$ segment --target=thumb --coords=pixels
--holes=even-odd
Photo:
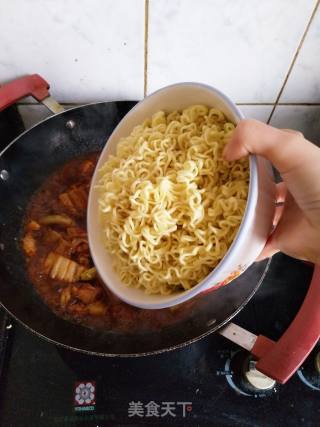
[[[225,148],[224,153],[225,159],[229,161],[236,160],[251,153],[263,156],[269,160],[280,173],[287,186],[300,208],[304,210],[311,200],[317,199],[320,192],[319,170],[320,158],[320,149],[310,142],[303,138],[302,134],[296,133],[291,133],[286,130],[280,130],[255,120],[241,120],[236,128],[230,141]],[[312,214],[306,213],[311,218]]]
[[[278,129],[255,120],[241,120],[237,126],[230,141],[225,148],[224,153],[224,157],[229,161],[236,160],[249,154],[258,154],[268,159],[278,170],[282,174],[293,168],[300,165],[302,160],[306,158],[312,159],[314,155],[318,152],[318,148],[308,141],[303,138],[302,134]]]

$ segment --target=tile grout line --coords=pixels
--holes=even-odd
[[[305,29],[292,60],[284,80],[282,85],[280,89],[271,112],[267,121],[267,124],[269,124],[272,118],[276,108],[278,104],[287,82],[294,66],[301,49],[306,37],[312,22],[314,18],[318,8],[320,1],[320,0],[317,0],[316,4],[313,10]]]
[[[145,15],[144,20],[144,98],[147,94],[148,76],[148,51],[149,21],[149,0],[145,0],[145,6],[144,11]]]

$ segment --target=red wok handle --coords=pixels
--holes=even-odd
[[[320,336],[320,266],[315,266],[308,292],[302,305],[295,318],[287,330],[277,342],[275,342],[263,336],[258,336],[251,352],[258,360],[256,368],[266,375],[273,378],[280,383],[285,383],[297,370],[304,361],[319,340]]]
[[[1,86],[0,87],[0,111],[2,111],[22,98],[28,96],[33,96],[36,100],[41,101],[49,96],[49,85],[40,75],[36,74],[32,74],[19,78]]]

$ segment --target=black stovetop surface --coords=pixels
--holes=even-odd
[[[216,334],[182,349],[160,355],[134,359],[113,359],[95,358],[58,348],[32,334],[10,318],[0,308],[0,426],[6,427],[97,426],[110,426],[114,427],[146,425],[159,426],[208,426],[212,427],[235,426],[269,427],[298,426],[318,426],[320,417],[320,375],[310,379],[309,373],[313,370],[313,353],[299,372],[285,385],[277,386],[268,392],[243,394],[243,389],[236,391],[234,384],[239,385],[237,375],[232,375],[226,366],[231,355],[234,361],[243,355],[238,347]],[[256,295],[233,321],[257,334],[263,334],[273,339],[279,338],[294,317],[306,293],[312,273],[312,267],[279,253],[273,259],[266,277]],[[0,150],[22,130],[23,125],[14,107],[0,114]],[[86,387],[92,390],[91,386],[95,387],[90,404],[79,406],[75,399],[77,387]],[[140,411],[140,415],[129,416],[129,407]],[[161,416],[147,416],[148,409],[153,409]],[[173,412],[162,416],[168,404]]]
[[[314,390],[303,382],[298,373],[284,386],[277,385],[274,390],[260,395],[253,393],[249,396],[240,394],[228,383],[227,376],[230,372],[225,368],[227,358],[239,349],[227,340],[215,334],[185,348],[164,354],[134,359],[108,359],[91,357],[59,348],[35,336],[11,320],[12,329],[6,329],[9,337],[1,380],[0,411],[1,427],[44,426],[125,426],[129,425],[176,426],[253,426],[274,427],[287,425],[292,426],[319,426],[320,412],[320,390]],[[236,323],[256,333],[262,333],[276,340],[292,320],[304,297],[312,274],[312,267],[279,253],[273,260],[263,283],[255,296],[235,319]],[[86,407],[87,411],[80,411],[74,400],[76,385],[89,382],[95,386],[95,403]],[[165,402],[171,402],[175,416],[168,414],[162,417],[146,416],[150,401],[160,405],[159,412],[165,412]],[[129,416],[130,401],[132,406],[140,402],[140,415]],[[184,401],[186,406],[186,414],[183,418]]]

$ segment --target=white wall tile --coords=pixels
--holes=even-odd
[[[143,97],[144,74],[144,0],[67,0],[63,1],[43,0],[12,0],[0,2],[0,83],[26,74],[39,73],[51,84],[51,93],[61,102],[75,102],[84,103],[93,101],[129,99],[138,99]]]
[[[316,2],[315,0],[235,0],[231,1],[213,0],[174,0],[150,0],[149,27],[148,86],[149,93],[165,85],[180,81],[201,81],[219,88],[237,102],[245,103],[256,102],[265,103],[274,102],[282,84]]]
[[[272,105],[240,105],[238,106],[241,111],[242,111],[246,118],[254,119],[259,120],[263,122],[267,122],[268,119],[272,110]]]
[[[281,106],[281,105],[276,108],[270,124],[276,127],[283,128],[294,129],[302,132],[306,138],[320,146],[320,106]]]
[[[312,22],[296,61],[282,95],[280,100],[281,102],[308,103],[320,103],[320,8],[318,8],[317,12]]]

